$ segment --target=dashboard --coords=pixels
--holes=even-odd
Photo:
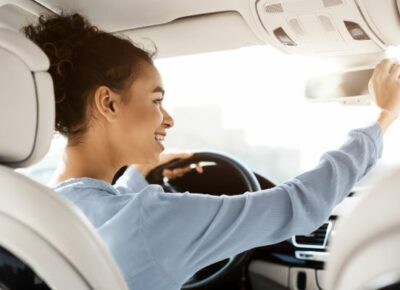
[[[340,216],[343,215],[354,206],[359,198],[355,192],[351,192],[334,210],[328,220],[316,230],[308,235],[302,236],[293,236],[292,238],[277,244],[257,248],[249,265],[249,274],[253,286],[253,290],[272,289],[281,290],[285,289],[302,290],[327,290],[325,282],[325,264],[329,255],[329,245],[331,237],[335,235],[335,229]]]

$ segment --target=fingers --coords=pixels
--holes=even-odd
[[[181,177],[185,174],[193,170],[193,169],[197,170],[195,171],[200,174],[203,173],[203,169],[201,165],[199,164],[192,164],[194,165],[187,166],[187,167],[171,169],[166,169],[162,171],[163,176],[169,178],[167,179],[172,179]]]
[[[181,177],[186,173],[192,170],[192,168],[188,167],[184,167],[186,168],[177,168],[172,170],[168,169],[165,169],[163,172],[163,176],[169,178],[167,179],[172,179],[176,178]]]
[[[183,159],[191,157],[193,154],[194,153],[185,152],[181,152],[179,153],[170,153],[167,155],[171,156],[171,159],[181,158]]]
[[[400,66],[399,62],[395,59],[385,59],[377,65],[369,84],[370,86],[370,90],[373,94],[376,103],[388,116],[389,112],[392,120],[396,119],[400,112]]]
[[[196,171],[200,174],[204,173],[203,172],[203,168],[200,164],[196,164]]]
[[[184,168],[177,168],[172,170],[168,169],[165,169],[163,172],[164,177],[166,177],[170,179],[172,179],[176,178],[181,177],[186,173],[192,170],[190,167],[186,167]]]
[[[393,65],[390,73],[391,77],[395,79],[399,79],[400,75],[400,64],[398,63],[394,65]]]
[[[398,63],[399,62],[395,59],[384,59],[377,65],[376,70],[379,73],[386,74],[390,74],[391,70],[394,65]]]
[[[382,85],[390,79],[395,79],[397,80],[400,75],[400,65],[397,59],[384,59],[378,64],[377,64],[369,82],[369,86],[370,90],[374,86],[376,90],[380,91]],[[372,93],[376,94],[376,91]]]
[[[398,60],[396,59],[384,59],[377,65],[374,71],[370,81],[377,82],[377,81],[381,81],[386,78],[389,77],[393,79],[399,79],[400,75],[400,64]]]

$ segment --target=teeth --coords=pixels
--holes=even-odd
[[[165,136],[159,134],[155,134],[155,139],[160,142],[164,141],[165,137]]]

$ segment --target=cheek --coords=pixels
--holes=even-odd
[[[163,120],[163,115],[159,106],[152,104],[151,105],[143,106],[137,116],[141,119],[141,123],[145,126],[152,129],[153,130],[157,129],[161,124]]]
[[[129,111],[125,112],[124,120],[120,120],[124,123],[121,125],[125,128],[126,132],[132,132],[133,135],[139,135],[143,136],[153,134],[156,130],[162,123],[163,115],[158,106],[153,105],[148,105],[136,106]]]

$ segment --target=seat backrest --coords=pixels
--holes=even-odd
[[[11,253],[26,264],[52,289],[78,290],[95,289],[128,289],[116,264],[105,248],[94,228],[83,214],[71,203],[50,189],[16,172],[12,168],[28,166],[39,160],[46,154],[53,135],[55,116],[55,108],[52,81],[50,75],[46,72],[49,67],[49,62],[45,54],[32,42],[17,32],[0,28],[0,234],[0,247]],[[7,286],[0,281],[0,288]]]
[[[400,283],[400,167],[396,171],[374,186],[367,192],[360,193],[361,200],[350,214],[339,219],[336,232],[332,239],[330,247],[330,256],[327,263],[327,290],[340,290],[399,289]]]

